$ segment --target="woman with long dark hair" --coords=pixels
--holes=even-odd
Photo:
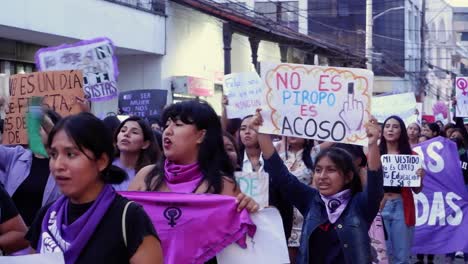
[[[394,260],[392,263],[408,263],[410,256],[410,249],[412,244],[413,230],[415,223],[415,208],[412,191],[418,193],[422,190],[422,186],[416,188],[396,187],[384,187],[385,194],[381,204],[382,216],[388,236],[387,243],[387,249],[389,254],[389,258]],[[403,120],[397,116],[390,116],[385,121],[383,125],[383,131],[380,141],[380,151],[381,155],[389,154],[404,155],[410,155],[414,154],[411,148],[405,124]],[[425,170],[419,169],[417,175],[422,178]]]
[[[127,172],[128,178],[122,183],[113,187],[118,191],[127,191],[128,187],[138,171],[144,167],[155,163],[161,155],[159,147],[155,139],[153,131],[145,121],[138,117],[129,117],[119,125],[114,136],[114,143],[116,147],[117,153],[115,160],[113,162],[114,165],[123,169]]]
[[[32,248],[41,253],[63,252],[66,264],[77,263],[162,263],[163,259],[160,244],[152,224],[149,218],[141,207],[116,193],[110,184],[120,184],[126,177],[125,172],[111,164],[114,153],[114,149],[111,138],[103,122],[88,112],[63,118],[50,133],[47,144],[50,158],[50,170],[64,196],[43,208],[39,212],[27,235]]]
[[[281,191],[305,217],[301,238],[300,250],[296,263],[300,264],[317,263],[370,263],[371,253],[368,229],[378,211],[380,200],[383,194],[382,186],[383,182],[378,145],[379,127],[375,119],[367,125],[367,132],[369,140],[368,183],[363,190],[361,185],[360,178],[351,156],[347,151],[333,147],[320,152],[316,159],[313,179],[315,183],[316,189],[302,183],[293,175],[288,170],[274,148],[270,136],[259,134],[259,141],[265,160],[265,170],[270,174],[270,183]],[[258,131],[258,127],[264,122],[258,110],[255,117],[251,122],[251,128]]]

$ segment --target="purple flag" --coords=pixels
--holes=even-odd
[[[423,188],[422,192],[414,196],[416,208],[416,227],[412,251],[414,253],[429,254],[442,254],[460,251],[468,252],[468,192],[465,186],[456,144],[450,140],[442,137],[437,138],[427,141],[416,146],[413,150],[419,154],[424,160],[424,167],[426,171],[426,175],[423,181]]]

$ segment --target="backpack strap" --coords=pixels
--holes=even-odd
[[[126,218],[128,207],[134,202],[132,201],[128,201],[125,206],[123,211],[122,218],[122,226],[123,238],[125,246],[126,248],[127,246],[127,240],[126,223]]]

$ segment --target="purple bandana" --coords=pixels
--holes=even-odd
[[[320,195],[324,203],[325,203],[326,209],[330,223],[333,224],[337,221],[346,207],[351,198],[351,192],[350,188],[340,192],[336,194],[330,196],[326,196]]]
[[[43,253],[64,252],[65,263],[70,264],[75,263],[86,244],[104,215],[116,196],[116,193],[110,185],[105,185],[103,189],[91,207],[81,216],[71,224],[67,224],[67,211],[69,200],[67,197],[63,196],[51,205],[44,217],[42,222],[41,235],[38,247],[38,252]]]
[[[194,192],[199,185],[203,177],[203,175],[198,165],[198,163],[194,163],[189,165],[177,165],[166,159],[165,164],[165,182],[171,192],[184,193],[190,193]]]

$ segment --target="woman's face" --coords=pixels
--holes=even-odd
[[[106,155],[96,158],[90,150],[84,149],[84,152],[80,151],[73,140],[62,130],[55,134],[50,149],[50,159],[49,163],[51,172],[54,177],[57,184],[63,194],[73,200],[79,201],[95,190],[103,184],[99,175],[107,166],[109,162],[109,157]]]
[[[395,119],[391,118],[393,119],[389,119],[385,124],[383,132],[385,140],[388,142],[394,142],[399,140],[401,133],[401,128],[399,122]]]
[[[144,137],[143,131],[138,122],[134,121],[127,121],[121,128],[117,136],[117,146],[120,152],[124,152],[135,153],[139,152],[143,149],[148,148],[150,144],[149,140],[145,140]]]
[[[333,195],[343,190],[345,185],[349,183],[352,179],[352,175],[345,176],[344,174],[328,156],[323,156],[317,163],[315,168],[313,180],[316,187],[322,195],[327,196]]]
[[[422,137],[419,137],[418,143],[421,143],[428,140],[429,139],[425,136],[420,136]]]
[[[432,131],[429,127],[428,125],[425,125],[422,130],[421,135],[422,135],[428,138],[428,139],[432,138]]]
[[[238,160],[238,156],[234,145],[228,137],[224,136],[223,135],[224,147],[235,169],[237,166],[238,168],[237,164]]]
[[[417,140],[419,137],[420,133],[420,129],[418,125],[414,123],[413,123],[409,125],[407,130],[409,139],[413,140]]]
[[[463,136],[459,131],[455,131],[450,135],[450,139],[457,138],[461,140],[462,142],[463,140]]]
[[[251,147],[255,147],[259,144],[258,143],[257,133],[248,126],[249,122],[250,124],[251,116],[250,118],[246,118],[241,124],[240,131],[240,136],[242,144],[247,148]]]
[[[198,157],[199,146],[203,141],[206,130],[198,130],[196,126],[192,124],[187,124],[180,120],[179,119],[173,120],[169,118],[165,125],[162,138],[164,155],[170,160],[177,164],[185,165],[193,163],[197,161]]]
[[[455,129],[456,128],[448,128],[446,131],[446,136],[447,138],[451,138],[451,135]]]
[[[296,149],[301,149],[303,148],[305,143],[305,139],[296,137],[287,137],[287,142],[289,147]]]

